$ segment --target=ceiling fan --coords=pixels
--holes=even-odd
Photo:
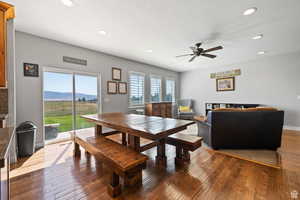
[[[190,47],[190,49],[194,52],[190,54],[186,54],[177,56],[175,57],[193,56],[189,59],[189,62],[192,62],[196,57],[200,56],[209,57],[207,58],[212,58],[212,59],[218,56],[210,54],[208,54],[206,53],[222,49],[224,48],[222,46],[218,46],[213,48],[210,48],[205,50],[202,48],[199,47],[203,44],[201,43],[196,43],[195,46]]]

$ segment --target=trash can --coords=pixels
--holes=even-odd
[[[22,123],[17,127],[16,132],[17,136],[18,152],[18,156],[20,157],[24,157],[32,155],[34,153],[35,149],[36,132],[37,128],[35,124],[33,122],[27,121]]]

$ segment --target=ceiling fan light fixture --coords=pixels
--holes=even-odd
[[[257,8],[255,7],[251,7],[253,8],[250,8],[244,11],[243,14],[245,16],[251,15],[255,13],[257,10]]]
[[[262,39],[263,38],[263,34],[258,34],[260,35],[257,35],[251,38],[254,40]]]
[[[73,7],[74,5],[74,4],[73,0],[61,0],[61,1],[65,6],[69,7]]]

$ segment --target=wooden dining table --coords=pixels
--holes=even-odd
[[[102,127],[105,127],[113,129],[117,132],[122,133],[122,144],[127,145],[131,148],[138,152],[142,152],[154,147],[157,146],[157,150],[156,163],[161,166],[166,166],[167,157],[165,149],[166,142],[166,138],[171,135],[186,129],[190,125],[194,124],[193,121],[159,117],[142,115],[133,114],[117,113],[106,113],[102,114],[85,115],[80,116],[90,122],[95,123],[95,136],[106,136],[106,134],[102,132]],[[140,138],[145,138],[151,140],[152,142],[145,145],[141,146],[140,142]]]

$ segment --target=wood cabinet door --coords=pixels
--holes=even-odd
[[[5,71],[6,65],[5,67],[6,59],[6,25],[5,16],[5,12],[0,9],[0,87],[6,87],[6,69]]]
[[[167,113],[166,112],[167,108],[165,103],[161,103],[161,117],[167,117]]]
[[[151,104],[146,104],[145,107],[145,115],[150,116],[152,115],[152,108]]]
[[[161,116],[161,113],[160,104],[156,103],[153,103],[152,106],[152,115],[155,116]]]
[[[172,105],[173,104],[169,103],[167,105],[166,114],[167,112],[166,117],[171,118],[172,116]]]

